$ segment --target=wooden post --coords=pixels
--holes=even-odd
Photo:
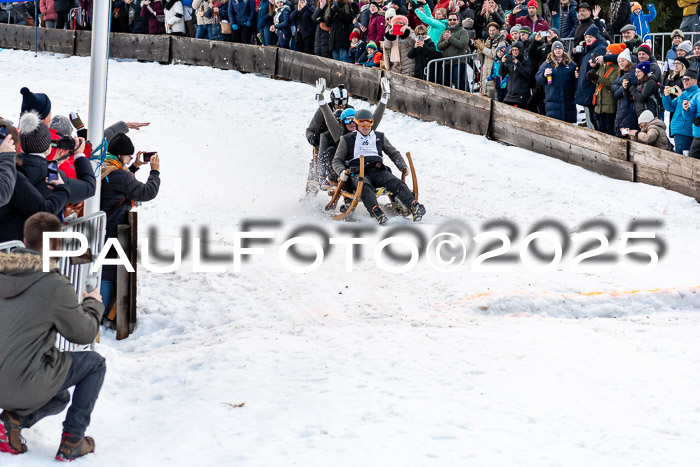
[[[129,307],[130,303],[129,294],[129,274],[124,266],[120,265],[117,268],[117,277],[115,293],[115,297],[117,308],[116,324],[117,328],[117,340],[121,340],[127,338],[129,334]],[[130,251],[130,227],[127,225],[118,225],[118,231],[117,238],[123,250],[127,252]]]
[[[129,308],[129,334],[133,332],[137,319],[137,304],[136,300],[137,296],[137,266],[138,250],[137,246],[138,232],[138,219],[137,212],[133,211],[128,213],[128,221],[130,232],[130,249],[128,252],[129,260],[134,268],[134,272],[129,274],[129,293],[130,297]]]

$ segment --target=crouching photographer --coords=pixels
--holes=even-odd
[[[45,417],[61,413],[71,400],[68,388],[74,387],[72,402],[63,424],[63,435],[55,459],[69,461],[94,451],[95,444],[93,439],[84,435],[103,382],[106,370],[105,361],[98,353],[90,351],[60,352],[55,346],[57,331],[73,343],[90,344],[97,334],[103,307],[97,290],[83,294],[83,300],[80,304],[73,287],[67,278],[59,273],[54,260],[50,272],[43,272],[42,250],[44,232],[61,232],[62,225],[56,216],[45,212],[39,212],[26,219],[23,232],[26,249],[19,249],[9,254],[0,253],[0,383],[0,408],[4,409],[0,416],[0,453],[22,454],[28,450],[20,431],[32,426]],[[61,239],[51,239],[52,250],[61,250]]]

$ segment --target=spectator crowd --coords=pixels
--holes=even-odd
[[[672,32],[669,47],[655,54],[649,29],[657,14],[654,4],[612,0],[603,18],[601,6],[568,0],[112,0],[112,32],[182,35],[204,39],[282,47],[367,67],[381,68],[488,96],[499,101],[571,123],[579,123],[611,135],[630,138],[700,158],[700,144],[691,151],[694,136],[700,135],[697,75],[700,65],[700,38],[697,1],[676,0],[683,17],[679,27]],[[38,24],[50,28],[90,28],[93,0],[39,0],[36,5],[42,16],[33,18],[34,1],[0,5],[0,21],[20,24]],[[664,128],[672,140],[655,137],[657,128]]]

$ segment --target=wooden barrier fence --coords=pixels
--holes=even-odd
[[[330,87],[344,82],[355,96],[377,103],[380,93],[380,77],[391,76],[392,96],[388,106],[392,110],[537,152],[613,178],[663,187],[692,197],[700,201],[700,161],[638,143],[624,140],[502,104],[485,97],[456,90],[407,76],[354,65],[290,50],[164,35],[111,34],[110,57],[169,63],[180,63],[263,74],[313,84],[317,78],[324,77]],[[42,51],[84,56],[90,55],[91,33],[87,31],[68,31],[39,29],[38,48]],[[0,47],[24,50],[34,50],[34,27],[0,24]]]

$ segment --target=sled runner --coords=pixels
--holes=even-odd
[[[344,220],[354,211],[360,201],[360,197],[364,183],[364,156],[360,156],[359,172],[356,180],[357,188],[353,191],[344,190],[344,181],[331,182],[331,185],[323,186],[320,188],[327,191],[331,199],[324,209],[330,212],[335,211],[338,201],[342,198],[350,203],[342,206],[339,214],[332,214],[333,220]],[[387,188],[381,187],[376,190],[377,197],[384,195],[388,195],[391,202],[388,206],[396,213],[405,217],[411,214],[408,208],[397,199],[393,195]],[[410,153],[406,152],[406,156],[411,173],[412,179],[412,191],[416,200],[418,200],[418,187],[416,174]],[[406,174],[402,172],[401,181],[405,183]]]

